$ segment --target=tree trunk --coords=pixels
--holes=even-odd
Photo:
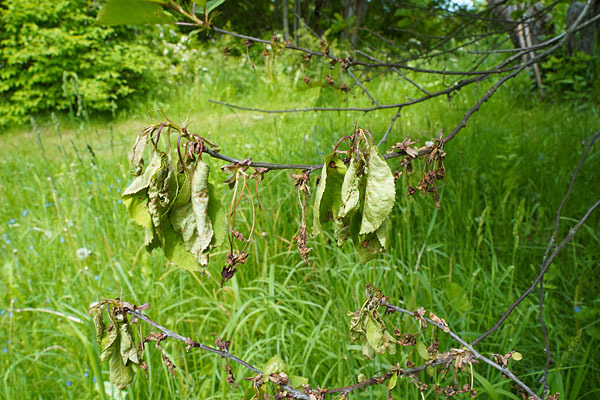
[[[283,17],[283,22],[284,40],[289,40],[289,31],[288,10],[288,1],[286,0],[282,0],[282,5],[283,13],[282,11]]]
[[[367,10],[368,2],[367,0],[342,0],[342,14],[346,20],[355,17],[356,21],[355,25],[351,28],[349,32],[345,32],[345,36],[347,36],[351,42],[353,46],[356,46],[357,41],[360,28],[363,20],[366,15]]]
[[[600,34],[600,22],[597,22],[579,31],[572,34],[568,40],[567,45],[567,55],[571,56],[574,52],[579,51],[589,55],[598,54],[598,41]],[[585,5],[583,2],[576,1],[572,1],[568,9],[566,23],[568,30],[574,24],[584,9]],[[600,0],[596,0],[590,7],[582,22],[600,12]]]

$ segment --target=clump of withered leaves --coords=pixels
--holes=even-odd
[[[368,261],[386,248],[387,226],[386,222],[395,202],[395,181],[391,170],[373,142],[369,132],[358,127],[352,136],[345,137],[350,143],[350,149],[344,152],[336,149],[325,157],[322,173],[316,191],[313,212],[313,237],[322,232],[322,224],[333,221],[335,238],[338,246],[342,246],[351,237],[362,262]],[[345,155],[344,160],[339,155]]]
[[[225,232],[225,218],[221,203],[214,200],[214,187],[208,180],[210,168],[201,158],[204,145],[211,143],[196,135],[192,135],[184,128],[178,140],[178,148],[179,160],[173,160],[170,147],[165,153],[157,146],[164,124],[150,126],[141,131],[137,138],[131,154],[135,178],[123,192],[122,199],[134,221],[145,228],[146,235],[145,244],[147,250],[162,248],[166,257],[174,264],[182,268],[192,271],[199,270],[199,265],[207,266],[210,250],[222,242]],[[146,167],[143,156],[148,143],[153,145],[150,162]],[[155,142],[152,136],[155,131],[159,132]],[[181,138],[186,140],[180,144]]]

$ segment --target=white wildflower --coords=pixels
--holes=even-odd
[[[88,257],[92,252],[88,249],[85,247],[84,247],[77,249],[76,253],[78,258],[80,259],[84,259]]]

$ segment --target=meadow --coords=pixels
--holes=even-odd
[[[452,330],[471,341],[491,326],[537,275],[559,205],[582,150],[580,142],[598,130],[600,115],[592,106],[539,99],[529,93],[527,77],[520,77],[499,91],[445,148],[447,176],[438,211],[431,197],[419,193],[408,197],[406,183],[399,182],[388,253],[361,265],[350,243],[338,249],[328,228],[326,234],[308,241],[313,250],[307,264],[303,263],[292,240],[300,223],[300,208],[290,171],[270,171],[258,188],[263,208],[257,214],[257,234],[250,247],[250,257],[231,281],[219,287],[225,249],[212,259],[206,273],[192,273],[170,266],[161,251],[145,252],[142,232],[129,217],[119,195],[131,178],[128,152],[141,128],[162,118],[159,109],[175,121],[189,119],[191,130],[213,141],[229,156],[270,162],[319,163],[339,137],[351,133],[355,123],[381,138],[395,111],[274,114],[240,111],[207,102],[208,98],[268,109],[323,105],[369,105],[369,101],[358,89],[347,94],[317,85],[307,87],[295,63],[281,61],[252,69],[244,57],[224,57],[214,48],[194,66],[189,80],[168,82],[169,93],[153,96],[113,118],[86,118],[85,113],[32,119],[31,127],[14,129],[0,136],[0,288],[0,398],[242,399],[250,384],[247,371],[231,365],[241,387],[233,391],[227,384],[223,360],[200,351],[185,352],[185,344],[164,341],[164,351],[177,367],[172,377],[153,345],[147,347],[148,378],[140,370],[132,386],[119,393],[108,381],[108,367],[100,361],[93,325],[87,313],[89,304],[99,299],[119,297],[136,304],[150,303],[147,315],[174,331],[212,346],[218,336],[232,341],[230,352],[260,368],[276,354],[286,363],[288,374],[305,377],[315,386],[337,387],[356,383],[359,374],[373,376],[399,361],[400,356],[378,356],[371,362],[362,358],[359,345],[349,342],[349,313],[363,305],[367,282],[381,290],[394,304],[412,310],[422,306],[447,320]],[[549,379],[551,393],[561,392],[561,399],[592,399],[600,397],[599,272],[600,218],[595,214],[556,260],[545,278],[545,313],[553,359]],[[537,319],[538,294],[531,294],[500,329],[476,347],[485,355],[518,350],[524,359],[510,365],[514,372],[535,389],[544,366],[543,339]],[[450,98],[439,98],[405,109],[392,131],[388,144],[410,137],[425,142],[454,127],[486,87],[483,83]],[[600,151],[593,149],[584,164],[560,222],[562,235],[599,196]],[[474,368],[478,398],[519,399],[509,380],[481,363]],[[368,87],[383,103],[402,96],[416,96],[415,89],[394,76],[372,77]],[[392,398],[420,398],[417,388],[407,379],[399,379]],[[348,396],[357,399],[386,398],[385,387],[375,386]],[[209,160],[215,185],[226,179],[219,160]],[[415,323],[398,315],[389,316],[396,325],[409,329]],[[220,197],[229,202],[227,186],[219,184]],[[457,345],[440,336],[440,349]],[[446,84],[430,78],[429,89]],[[431,386],[423,397],[435,398]]]

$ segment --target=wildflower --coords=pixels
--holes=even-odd
[[[118,199],[118,204],[122,204],[122,199]]]
[[[32,245],[30,245],[29,248],[30,250],[34,250],[34,246]]]
[[[96,383],[97,381],[97,379],[94,375],[93,380],[93,382]]]
[[[92,186],[90,185],[92,185],[92,181],[88,181],[88,185]]]
[[[6,347],[4,347],[3,350],[4,353],[8,353],[8,348]]]
[[[44,206],[47,208],[53,206],[53,203],[51,202],[47,202],[49,203],[45,203]]]
[[[581,311],[581,307],[579,306],[574,306],[574,311],[575,313],[579,313]]]
[[[65,241],[65,240],[62,236],[60,239],[60,243],[64,243]]]
[[[16,221],[15,220],[13,217],[8,223],[9,226],[13,225]]]
[[[22,213],[22,215],[23,217],[27,216],[29,211],[28,210],[24,210]]]
[[[71,386],[71,381],[66,381],[66,386]]]
[[[6,310],[2,309],[4,310],[0,310],[0,315],[4,315],[6,312]]]
[[[80,259],[84,259],[88,257],[92,252],[88,249],[86,247],[82,247],[78,249],[76,253],[78,258]]]
[[[84,373],[84,377],[88,377],[89,373],[87,371]]]
[[[99,278],[98,274],[97,276],[96,274],[94,277],[94,280],[98,280]]]

